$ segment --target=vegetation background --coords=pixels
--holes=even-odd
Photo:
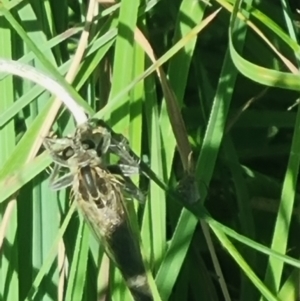
[[[298,173],[300,160],[300,110],[297,104],[300,89],[299,2],[290,0],[273,1],[231,0],[204,1],[200,0],[123,0],[117,3],[110,1],[50,0],[46,1],[2,0],[0,6],[0,58],[11,58],[36,67],[61,83],[90,114],[106,120],[114,130],[127,136],[134,150],[168,186],[167,192],[143,178],[135,179],[147,193],[147,205],[135,205],[140,226],[144,253],[155,280],[155,286],[162,301],[171,300],[300,300],[299,285],[300,250]],[[72,214],[69,191],[50,191],[47,168],[52,161],[40,146],[50,129],[60,136],[74,132],[75,124],[70,115],[48,91],[29,81],[1,73],[0,132],[0,300],[73,300],[131,300],[122,279],[108,260],[78,213]],[[184,192],[177,202],[168,196],[180,179],[185,179]],[[199,190],[200,202],[194,203],[192,186],[195,181]]]

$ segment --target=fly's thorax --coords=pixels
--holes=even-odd
[[[93,149],[85,150],[81,148],[75,152],[74,152],[72,156],[66,159],[71,170],[76,170],[83,167],[90,165],[91,166],[98,166],[102,165],[102,161],[100,157],[98,157],[96,151]]]
[[[97,125],[95,118],[91,120],[78,126],[74,135],[76,143],[77,144],[90,149],[95,149],[99,157],[100,157],[106,154],[110,145],[111,141],[111,134],[107,127]]]

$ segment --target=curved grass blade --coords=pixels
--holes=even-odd
[[[231,56],[234,63],[237,69],[244,75],[252,80],[267,86],[276,87],[282,88],[290,90],[300,91],[300,83],[298,74],[293,74],[270,69],[262,67],[256,64],[250,62],[242,57],[235,48],[234,34],[233,30],[239,8],[240,1],[237,1],[234,8],[231,18],[230,24],[229,39],[229,47]]]

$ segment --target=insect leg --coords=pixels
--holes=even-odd
[[[50,187],[54,190],[60,190],[68,187],[72,185],[74,176],[70,173],[65,175],[51,183]]]
[[[55,179],[59,172],[59,169],[62,167],[56,164],[55,164],[54,168],[50,176],[50,185],[51,189],[55,190],[59,190],[70,186],[72,185],[74,176],[73,175],[72,173],[65,174],[65,175],[57,179]]]
[[[98,128],[98,132],[102,134],[106,143],[103,143],[103,149],[102,153],[104,154],[108,150],[113,153],[120,157],[121,161],[125,164],[129,165],[134,166],[139,169],[140,158],[133,152],[129,145],[128,141],[122,134],[118,134],[111,129],[103,120],[99,119],[90,119],[89,123],[91,127]]]
[[[140,167],[140,163],[141,159],[133,152],[129,145],[129,143],[127,139],[122,135],[121,134],[117,134],[113,132],[111,141],[110,150],[114,153],[119,156],[122,162],[129,165],[134,166],[139,169]]]

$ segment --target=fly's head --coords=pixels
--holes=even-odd
[[[87,133],[91,133],[94,141],[101,141],[102,138],[102,143],[97,144],[102,147],[97,147],[98,152],[98,156],[101,156],[107,152],[113,153],[119,157],[119,163],[120,167],[124,165],[123,171],[125,176],[130,176],[134,174],[138,174],[140,171],[140,158],[134,153],[130,147],[128,139],[124,136],[115,132],[102,120],[93,118],[88,121],[87,123],[82,126],[85,130],[83,132]]]
[[[109,128],[105,124],[102,120],[94,119],[90,119],[89,121],[78,126],[75,133],[74,138],[77,144],[86,145],[90,146],[92,141],[93,145],[93,146],[99,158],[106,154],[110,146],[111,142],[111,132]]]
[[[44,146],[51,156],[54,162],[60,166],[69,167],[68,162],[68,158],[72,156],[69,152],[70,149],[74,149],[74,142],[72,138],[67,137],[59,139],[57,138],[46,137],[43,142]]]
[[[93,162],[98,165],[100,158],[97,154],[97,143],[93,137],[83,136],[79,140],[77,135],[73,137],[55,138],[51,138],[47,137],[43,142],[44,146],[49,152],[52,158],[55,163],[64,167],[72,168],[72,166],[84,166]]]

